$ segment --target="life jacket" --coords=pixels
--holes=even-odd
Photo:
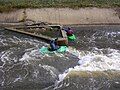
[[[53,40],[51,41],[50,42],[50,51],[54,51],[58,49],[58,46],[57,46],[55,41]]]
[[[74,33],[73,30],[67,30],[67,35],[70,36]]]

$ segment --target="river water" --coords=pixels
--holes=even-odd
[[[0,90],[120,90],[120,26],[118,25],[110,25],[112,26],[106,25],[108,26],[76,26],[72,27],[77,37],[76,41],[74,42],[70,42],[70,46],[68,48],[68,52],[64,53],[44,54],[44,55],[39,52],[39,48],[43,46],[47,46],[48,44],[38,39],[28,36],[5,30],[0,29]]]

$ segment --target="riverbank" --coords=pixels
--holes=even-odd
[[[119,24],[120,22],[120,8],[82,8],[75,10],[76,9],[64,8],[44,8],[40,9],[19,9],[19,10],[6,13],[0,13],[0,22],[19,22],[25,20],[23,19],[30,20],[37,22],[45,22],[55,24],[60,24],[64,25],[73,24]]]
[[[106,0],[4,0],[0,1],[0,12],[6,12],[16,9],[31,8],[49,8],[47,7],[52,8],[66,8],[66,7],[75,9],[87,7],[97,7],[102,8],[100,7],[104,8],[102,7],[107,8],[108,8],[112,7],[110,8],[120,7],[120,1],[118,0],[108,0],[110,1]]]

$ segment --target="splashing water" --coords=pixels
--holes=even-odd
[[[71,53],[79,58],[78,64],[80,64],[75,66],[75,67],[67,69],[64,73],[59,75],[59,81],[56,83],[58,83],[64,80],[64,79],[67,75],[68,74],[72,71],[99,71],[114,70],[120,70],[120,51],[118,50],[108,48],[107,50],[103,49],[97,49],[96,47],[96,51],[91,52],[87,52],[85,53],[84,51],[80,51],[72,48],[69,48],[69,53]],[[106,54],[103,54],[104,51],[106,51]]]
[[[1,86],[6,86],[10,85],[10,87],[20,85],[25,88],[27,87],[23,85],[27,83],[33,90],[33,86],[36,86],[38,90],[49,86],[54,84],[57,86],[60,82],[64,81],[68,74],[68,76],[72,71],[76,71],[81,73],[83,71],[87,72],[102,71],[100,72],[108,71],[112,71],[120,70],[120,55],[119,46],[120,42],[119,37],[120,33],[119,31],[115,31],[111,32],[110,30],[102,32],[102,30],[97,31],[96,29],[95,31],[89,30],[90,31],[85,30],[80,32],[78,31],[78,35],[77,39],[78,43],[77,42],[78,49],[72,48],[73,47],[68,47],[68,52],[67,52],[63,54],[62,53],[48,54],[43,55],[39,52],[39,48],[40,48],[47,45],[49,45],[38,40],[23,35],[14,35],[14,33],[6,35],[6,33],[4,34],[5,31],[1,32],[0,38],[0,42],[1,50],[0,55],[1,59],[0,64],[0,77],[1,75],[0,82]],[[109,84],[106,80],[102,80],[104,81],[99,80],[100,82]],[[95,79],[91,78],[89,78],[90,83],[96,80]],[[70,83],[66,83],[66,86],[72,85]],[[119,81],[114,81],[118,84],[119,84]],[[80,51],[79,48],[83,48]],[[33,83],[30,86],[29,83]],[[93,86],[90,87],[94,87],[94,83],[93,82]],[[40,86],[45,86],[43,87],[38,87]],[[56,88],[57,89],[58,87],[53,88],[55,89]],[[35,85],[39,84],[38,85],[38,86]]]

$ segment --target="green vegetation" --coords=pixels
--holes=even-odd
[[[120,0],[0,0],[0,12],[14,10],[12,9],[29,8],[36,8],[51,7],[58,7],[56,8],[61,7],[59,8],[64,7],[74,8],[87,7],[108,7],[106,8],[113,7],[120,7]]]

